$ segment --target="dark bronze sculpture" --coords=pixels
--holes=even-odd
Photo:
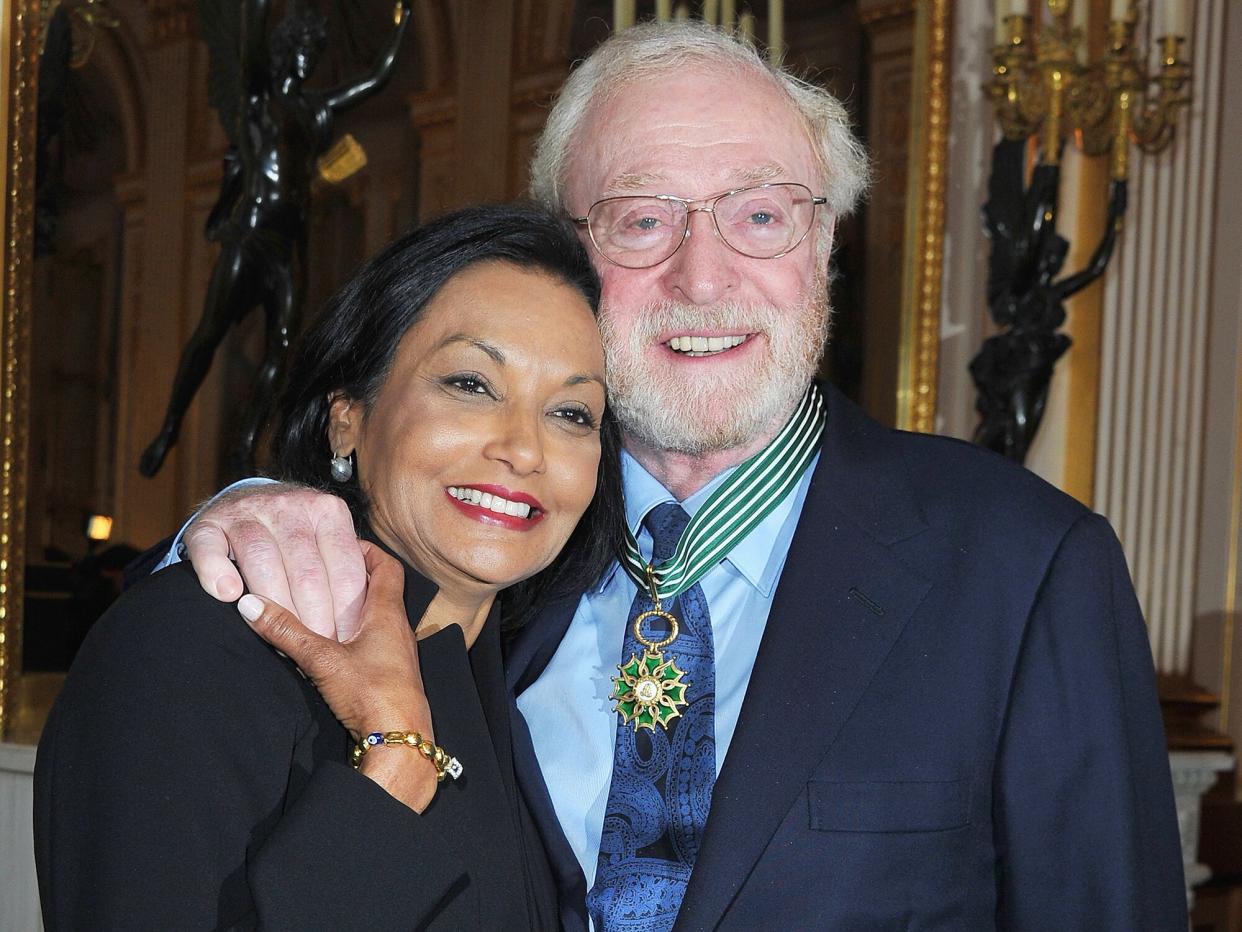
[[[33,248],[36,257],[56,254],[56,235],[61,205],[65,161],[63,133],[66,121],[66,100],[69,95],[71,82],[72,36],[68,10],[62,5],[56,8],[47,24],[43,49],[38,64],[36,139],[36,171]]]
[[[395,12],[396,29],[370,75],[335,89],[319,91],[304,87],[326,45],[326,24],[318,14],[296,5],[268,36],[269,0],[200,0],[200,17],[211,54],[210,82],[211,98],[232,143],[225,158],[221,193],[206,223],[206,236],[222,246],[210,280],[201,321],[182,353],[162,429],[143,454],[139,468],[143,475],[155,476],[177,438],[183,415],[207,374],[215,352],[230,326],[261,305],[266,315],[266,350],[240,423],[240,435],[229,465],[234,474],[253,472],[254,448],[299,321],[304,296],[307,217],[317,158],[330,147],[334,115],[379,91],[390,77],[408,22],[413,0],[401,0]]]
[[[1023,186],[1026,140],[1001,140],[994,149],[988,201],[984,208],[985,227],[992,244],[988,272],[987,297],[991,317],[1004,331],[988,338],[969,368],[979,393],[976,407],[982,417],[973,440],[1022,464],[1042,419],[1055,364],[1071,345],[1070,337],[1058,331],[1066,319],[1064,302],[1103,274],[1114,248],[1126,204],[1126,182],[1114,180],[1110,185],[1107,228],[1087,267],[1057,281],[1070,244],[1055,231],[1060,166],[1041,163],[1035,166],[1029,188]]]

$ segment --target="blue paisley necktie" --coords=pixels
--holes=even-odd
[[[613,772],[606,810],[595,882],[586,899],[596,932],[659,932],[672,929],[698,852],[708,814],[716,773],[714,722],[715,674],[713,640],[708,606],[700,585],[696,583],[666,608],[679,619],[679,635],[663,652],[686,672],[688,708],[664,730],[635,729],[617,717]],[[668,502],[653,509],[644,521],[653,537],[653,564],[670,558],[690,516],[677,504]],[[635,617],[653,607],[651,596],[640,588],[631,606],[620,661],[643,651],[632,630]]]

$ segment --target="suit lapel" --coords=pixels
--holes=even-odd
[[[507,687],[512,695],[518,696],[540,676],[555,653],[572,620],[581,597],[581,592],[556,599],[543,608],[535,619],[511,637],[505,647],[505,663]]]
[[[804,787],[814,767],[825,755],[931,584],[895,559],[886,546],[926,529],[901,466],[883,457],[886,433],[834,392],[829,392],[830,411],[823,449],[781,577],[732,742],[713,792],[710,818],[677,924],[678,930],[715,927]]]

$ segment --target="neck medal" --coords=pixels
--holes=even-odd
[[[615,708],[625,724],[633,724],[634,729],[647,728],[654,731],[657,724],[666,731],[673,720],[680,716],[687,705],[686,691],[689,685],[682,680],[686,672],[676,667],[675,656],[665,660],[663,649],[678,637],[678,622],[674,616],[663,609],[654,578],[654,568],[648,563],[646,573],[654,608],[640,614],[634,621],[634,637],[644,648],[642,656],[633,653],[628,661],[618,666],[619,676],[613,676]],[[650,640],[643,633],[643,623],[652,618],[661,618],[669,624],[669,632],[663,640]]]
[[[666,661],[662,650],[676,639],[679,625],[672,614],[662,609],[661,598],[671,602],[697,582],[770,514],[791,493],[817,454],[825,422],[824,400],[817,386],[811,385],[789,420],[769,445],[741,463],[699,508],[682,533],[671,559],[662,561],[657,569],[643,558],[636,537],[627,527],[625,544],[619,557],[620,565],[637,585],[650,590],[654,608],[637,616],[634,623],[635,638],[644,648],[642,655],[632,654],[629,661],[619,666],[612,695],[624,723],[653,730],[657,724],[666,730],[687,706],[684,672],[674,664],[675,657]],[[649,640],[642,631],[644,621],[654,618],[663,618],[671,628],[664,640]]]

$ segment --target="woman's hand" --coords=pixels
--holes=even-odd
[[[433,742],[431,713],[422,686],[415,635],[406,616],[403,599],[403,571],[400,563],[371,543],[361,542],[368,581],[359,630],[349,641],[341,643],[312,632],[292,613],[275,603],[250,594],[238,601],[238,610],[265,641],[291,659],[317,688],[336,717],[355,738],[376,731],[417,731]],[[360,770],[420,813],[435,795],[436,777],[434,766],[413,748],[377,747],[365,754]]]

